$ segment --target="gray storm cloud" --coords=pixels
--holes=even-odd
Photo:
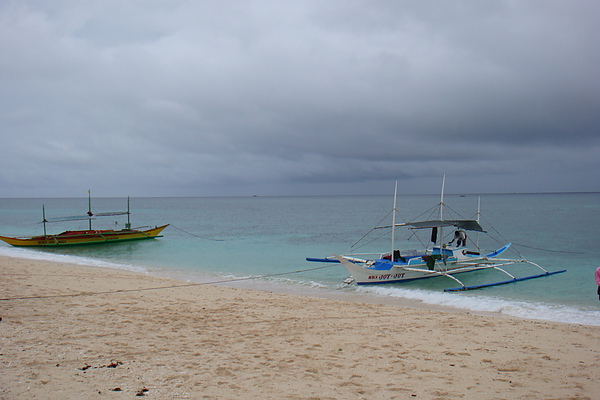
[[[25,1],[0,3],[0,118],[2,141],[0,196],[76,196],[90,188],[102,195],[239,195],[256,193],[278,195],[388,193],[391,181],[399,179],[407,192],[435,192],[444,173],[457,192],[600,191],[600,79],[600,51],[597,45],[599,5],[596,1],[460,2],[316,1],[284,2],[252,1],[53,2]]]

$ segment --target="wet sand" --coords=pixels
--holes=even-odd
[[[600,395],[600,327],[533,321],[494,316],[365,303],[189,283],[122,271],[0,256],[0,314],[1,350],[0,399],[124,399],[144,396],[157,399],[597,399]]]

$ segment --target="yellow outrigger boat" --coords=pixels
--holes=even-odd
[[[88,200],[89,208],[87,216],[77,217],[69,217],[48,221],[45,215],[45,207],[42,208],[43,214],[44,234],[42,235],[24,238],[0,236],[1,240],[13,246],[25,247],[54,246],[86,245],[91,244],[103,244],[128,241],[151,239],[162,237],[160,234],[169,224],[143,230],[131,228],[129,205],[129,197],[127,203],[127,211],[123,212],[113,212],[93,214],[91,210],[91,199],[89,196]],[[115,216],[117,215],[128,215],[128,220],[124,229],[118,230],[93,230],[91,222],[95,217],[108,216]],[[81,230],[67,231],[54,235],[46,233],[46,223],[62,221],[74,221],[77,220],[89,220],[89,229],[85,230]]]
[[[21,246],[25,247],[40,246],[53,246],[76,245],[99,244],[148,239],[152,239],[162,237],[159,233],[169,225],[165,225],[145,230],[127,229],[123,229],[118,231],[112,230],[87,230],[67,231],[54,235],[44,235],[27,238],[17,238],[0,236],[0,239],[13,246]]]

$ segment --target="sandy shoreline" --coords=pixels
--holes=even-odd
[[[316,298],[207,285],[191,286],[179,281],[122,271],[0,256],[2,276],[0,287],[1,349],[0,399],[122,399],[143,396],[160,399],[599,399],[600,391],[600,327],[531,321]]]

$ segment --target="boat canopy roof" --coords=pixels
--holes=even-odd
[[[484,232],[478,221],[474,220],[430,220],[428,221],[411,222],[403,224],[400,224],[400,226],[404,225],[416,229],[453,226],[462,229],[467,230]]]
[[[412,229],[421,229],[443,227],[453,226],[459,229],[474,231],[485,232],[480,225],[477,220],[429,220],[427,221],[421,221],[411,222],[396,224],[397,227],[406,226]],[[381,226],[375,229],[391,228],[391,224],[387,226]]]
[[[126,215],[131,214],[127,211],[119,211],[117,212],[93,213],[85,215],[77,216],[69,216],[52,218],[48,218],[40,222],[41,223],[47,222],[48,223],[60,222],[77,221],[84,220],[95,219],[95,217],[116,216],[121,215]]]

